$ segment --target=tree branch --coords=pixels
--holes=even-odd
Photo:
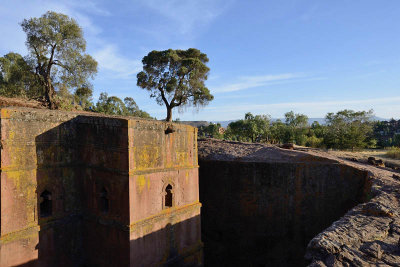
[[[51,55],[48,63],[47,70],[47,75],[50,76],[51,66],[54,64],[53,59],[56,46],[56,45],[55,43],[52,47],[51,51]]]
[[[60,62],[59,60],[55,60],[54,59],[53,64],[61,67],[67,70],[68,72],[73,73],[73,72],[68,66],[61,63]]]
[[[170,108],[170,103],[169,105],[167,98],[166,100],[165,94],[162,88],[158,88],[158,89],[160,92],[161,97],[164,102],[168,108],[169,106]]]

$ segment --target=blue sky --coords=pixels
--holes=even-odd
[[[333,1],[311,0],[254,1],[224,0],[153,0],[121,1],[61,0],[57,1],[43,0],[0,0],[0,56],[12,51],[26,55],[25,36],[19,24],[24,18],[39,17],[48,10],[64,13],[76,19],[83,29],[87,43],[87,52],[99,62],[99,71],[94,81],[94,99],[103,91],[121,98],[132,96],[141,108],[159,119],[165,118],[165,108],[156,104],[155,100],[149,98],[148,92],[136,86],[136,73],[141,70],[141,59],[152,50],[198,48],[209,56],[210,75],[206,84],[215,98],[207,107],[198,109],[187,108],[181,113],[175,112],[174,117],[183,120],[205,120],[210,121],[240,119],[247,111],[256,114],[269,114],[276,119],[291,110],[313,117],[324,117],[326,113],[346,109],[363,110],[374,109],[376,115],[383,118],[400,117],[400,0],[337,0]]]

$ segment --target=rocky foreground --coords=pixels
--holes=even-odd
[[[328,228],[310,241],[305,257],[313,262],[310,266],[400,266],[400,174],[388,168],[371,166],[364,163],[354,162],[333,157],[329,153],[313,150],[308,153],[333,159],[343,164],[350,165],[356,168],[366,170],[370,173],[371,190],[368,194],[368,202],[358,205],[352,209],[343,217],[334,223]]]
[[[316,236],[309,242],[305,257],[309,261],[311,266],[400,266],[400,174],[396,170],[380,166],[374,166],[364,162],[359,162],[355,159],[343,159],[324,151],[312,149],[299,148],[292,150],[283,149],[276,146],[268,145],[230,142],[208,139],[199,141],[199,157],[204,159],[217,160],[230,160],[259,162],[298,161],[307,161],[307,157],[319,157],[324,161],[329,160],[354,167],[358,169],[368,171],[370,185],[365,193],[365,202],[354,207],[338,220],[332,223],[332,225]]]

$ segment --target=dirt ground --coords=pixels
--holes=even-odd
[[[385,155],[387,151],[388,150],[381,149],[379,150],[367,150],[351,152],[352,151],[328,151],[328,153],[342,159],[348,159],[355,158],[361,162],[367,162],[369,156],[370,157],[375,157],[376,159],[380,159],[384,161],[386,165],[392,165],[396,166],[400,168],[400,159],[394,159],[390,158]]]
[[[46,108],[44,101],[39,101],[30,99],[20,98],[12,98],[1,96],[0,97],[0,107],[14,106],[21,107],[37,108],[42,109]]]
[[[266,144],[225,141],[207,138],[209,139],[199,139],[199,157],[215,160],[232,160],[255,161],[296,161],[304,159],[305,154],[292,153],[288,150],[282,149],[276,145],[270,145]],[[368,157],[374,157],[378,160],[380,159],[385,163],[386,167],[382,169],[387,169],[391,171],[396,170],[400,172],[400,160],[389,158],[385,156],[386,150],[374,150],[354,151],[325,150],[298,146],[294,146],[294,151],[309,152],[324,158],[330,158],[333,160],[343,160],[349,162],[357,162],[363,165],[368,165]]]

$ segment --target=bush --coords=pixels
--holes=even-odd
[[[387,151],[386,156],[392,158],[396,159],[400,159],[400,148],[398,147],[394,147],[390,148],[388,152]]]
[[[315,136],[310,136],[312,137],[307,137],[306,146],[308,147],[319,148],[323,147],[323,143],[324,139],[323,138],[319,138]]]

